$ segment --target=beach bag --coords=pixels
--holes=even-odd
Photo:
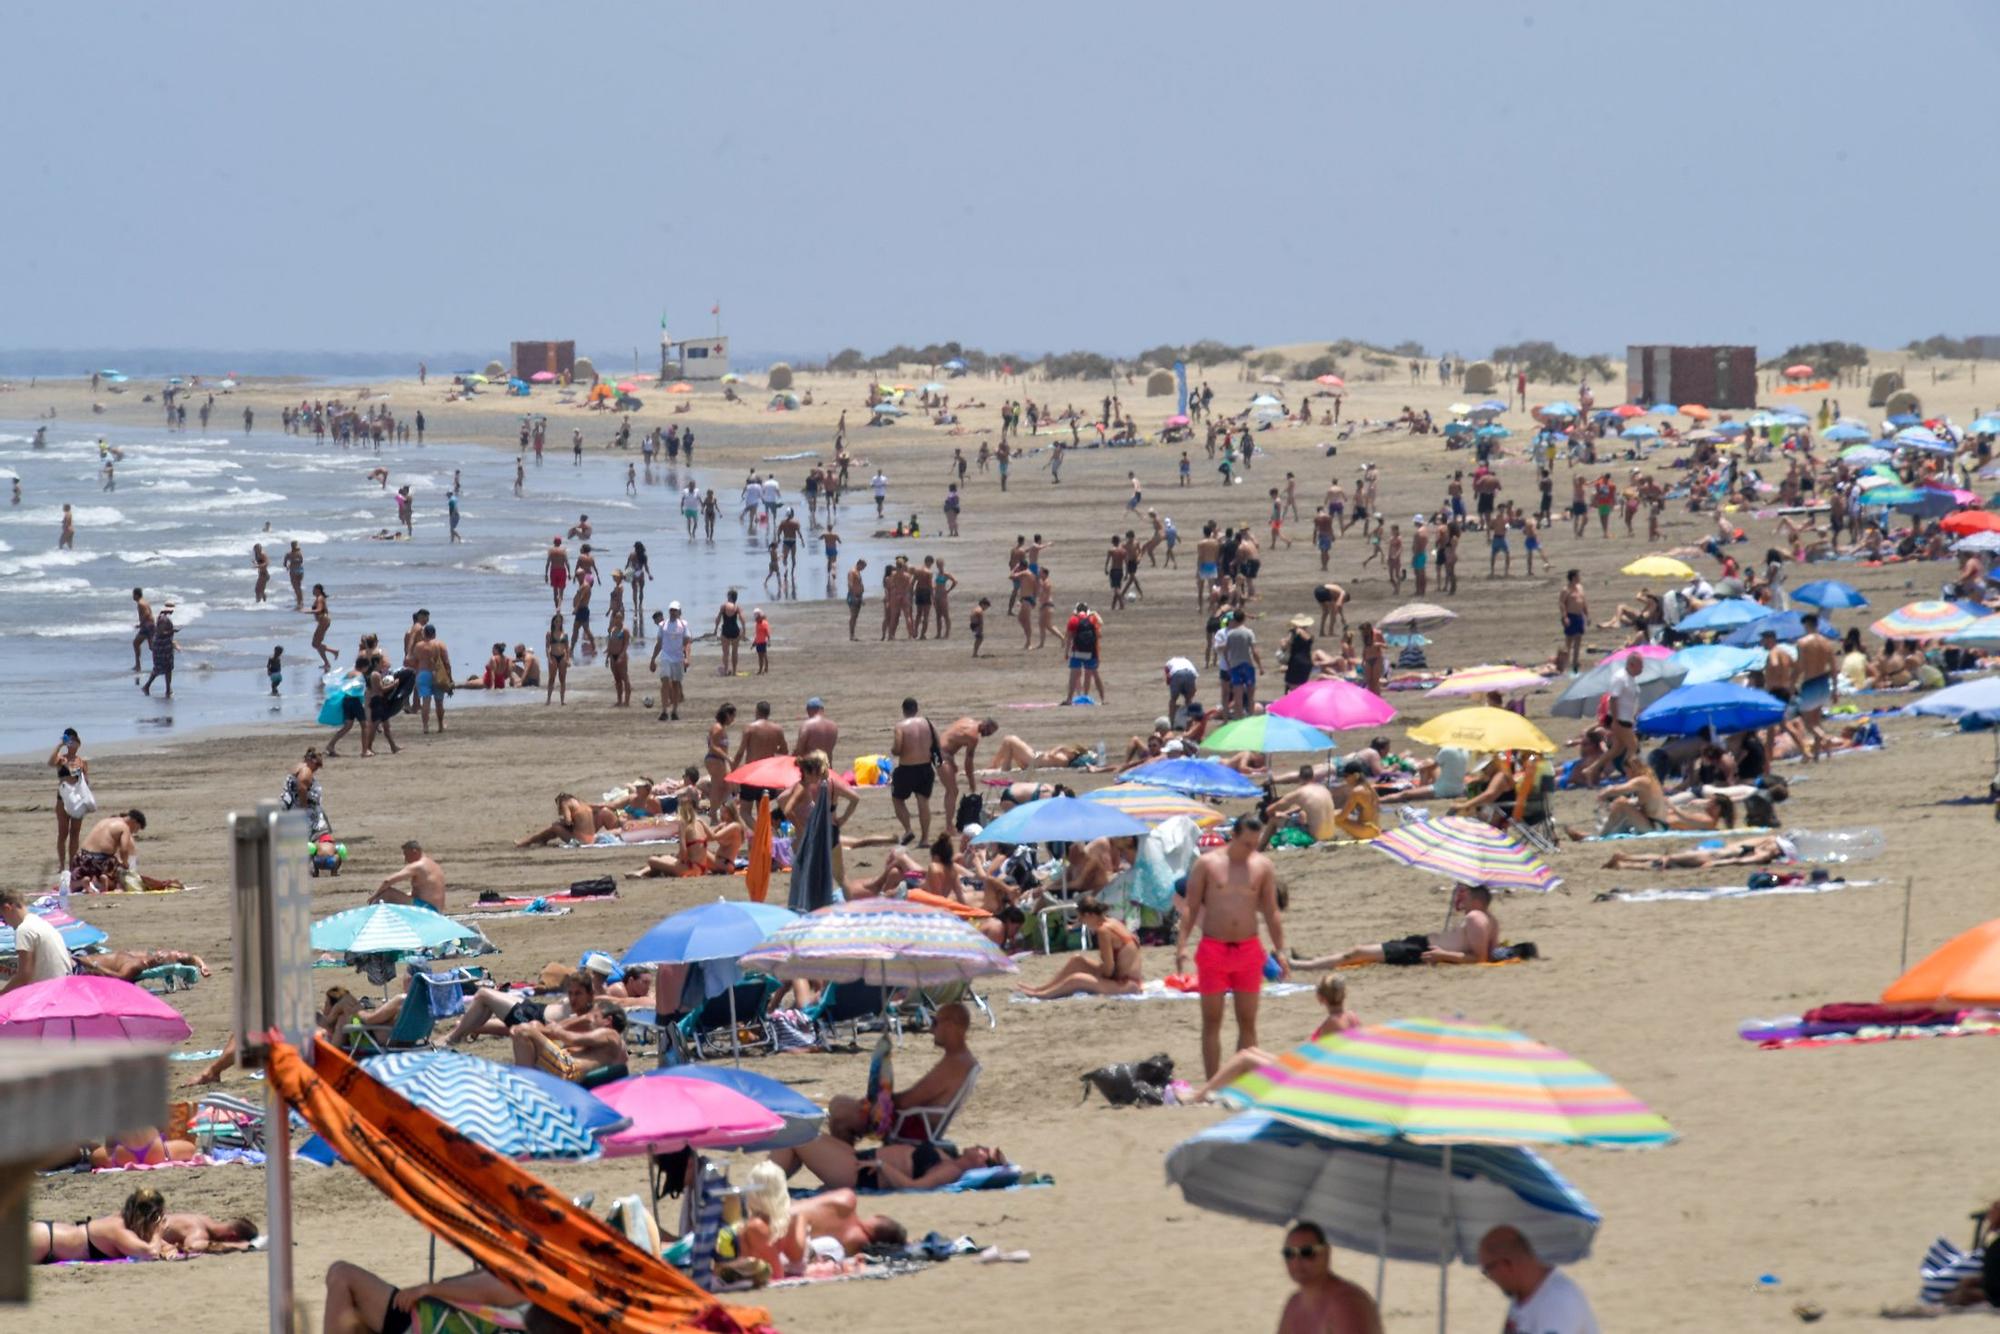
[[[614,896],[617,888],[616,880],[610,876],[601,876],[571,883],[566,892],[569,896],[578,898]]]
[[[984,824],[985,820],[983,796],[977,793],[968,793],[960,797],[953,820],[954,830],[962,831],[972,824]]]
[[[97,803],[86,776],[79,773],[72,781],[59,784],[59,795],[64,811],[73,820],[80,820],[85,816],[97,810]]]

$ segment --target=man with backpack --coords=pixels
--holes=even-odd
[[[1101,619],[1090,610],[1087,603],[1079,601],[1075,606],[1075,614],[1067,621],[1065,641],[1069,667],[1068,691],[1063,703],[1070,704],[1083,693],[1101,704],[1105,697],[1099,666],[1099,656],[1102,627]]]

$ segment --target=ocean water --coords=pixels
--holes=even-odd
[[[770,613],[779,648],[788,636],[784,606],[765,588],[766,541],[736,521],[742,474],[732,467],[694,469],[698,486],[715,488],[723,505],[714,543],[688,540],[677,506],[686,468],[641,468],[638,496],[625,494],[626,465],[640,454],[592,446],[580,469],[553,448],[540,468],[529,457],[523,498],[511,495],[516,456],[510,451],[446,442],[352,450],[274,431],[185,433],[51,421],[45,449],[31,448],[37,423],[0,420],[0,700],[0,755],[43,754],[70,725],[91,742],[167,736],[215,725],[296,723],[316,716],[324,692],[308,614],[296,610],[281,556],[294,538],[304,549],[307,604],[315,581],[327,587],[332,618],[326,644],[346,663],[363,633],[376,633],[395,656],[414,609],[428,607],[462,679],[496,641],[542,646],[553,604],[540,570],[549,539],[590,515],[594,553],[607,583],[636,540],[645,542],[655,576],[646,588],[646,614],[677,598],[701,631],[729,586]],[[171,598],[179,630],[174,700],[142,696],[130,667],[134,587],[142,587],[155,610]],[[832,596],[817,540],[800,548],[798,592],[807,601]],[[395,491],[407,483],[414,497],[414,540],[375,540],[397,525]],[[455,468],[462,472],[460,543],[449,544],[445,502]],[[252,547],[261,541],[272,563],[267,603],[255,603]],[[789,501],[800,497],[806,462],[772,464]],[[281,696],[272,700],[263,666],[275,644],[285,649]],[[880,569],[882,550],[849,538],[842,544],[841,567],[864,555]],[[74,506],[75,550],[56,549],[63,502]],[[114,490],[103,490],[98,439],[117,452]],[[875,526],[865,496],[841,512],[863,533]],[[461,691],[451,708],[526,697]],[[600,661],[578,660],[571,678],[607,680]],[[609,587],[592,598],[593,630],[602,637]],[[646,648],[634,643],[634,688],[643,697]],[[366,475],[379,463],[391,471],[386,490]],[[22,502],[10,504],[12,477],[22,482]]]

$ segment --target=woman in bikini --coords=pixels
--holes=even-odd
[[[259,604],[267,601],[267,591],[270,578],[270,562],[262,544],[255,544],[253,548],[253,559],[256,572],[256,579],[252,599]]]
[[[605,658],[613,678],[614,688],[614,707],[629,707],[631,702],[628,656],[630,635],[625,626],[623,608],[614,606],[610,613],[606,635]],[[614,594],[619,590],[614,586]]]
[[[552,615],[548,633],[545,638],[546,687],[545,694],[545,705],[552,701],[560,691],[562,702],[566,704],[566,678],[570,649],[563,615],[559,612]]]
[[[628,873],[627,878],[676,878],[728,873],[734,869],[734,863],[745,836],[744,826],[733,820],[711,826],[702,816],[703,809],[693,789],[683,789],[678,802],[679,846],[676,854],[650,856],[642,869]]]
[[[952,626],[949,599],[950,591],[958,585],[956,577],[947,573],[942,558],[937,558],[932,576],[933,590],[933,606],[938,639],[949,638]]]
[[[768,1159],[789,1178],[802,1166],[810,1170],[826,1187],[868,1190],[930,1190],[953,1183],[968,1172],[983,1167],[1008,1165],[1006,1155],[998,1148],[970,1147],[956,1154],[947,1154],[942,1146],[928,1141],[917,1144],[889,1144],[866,1150],[856,1149],[856,1142],[869,1132],[867,1108],[859,1098],[839,1094],[829,1101],[826,1132],[799,1148],[775,1150]]]
[[[71,1223],[36,1220],[29,1228],[29,1262],[36,1265],[75,1261],[148,1260],[177,1258],[181,1253],[159,1234],[165,1215],[165,1202],[159,1191],[144,1186],[130,1193],[117,1216],[81,1219]]]
[[[708,731],[703,763],[708,776],[707,793],[708,801],[713,808],[719,809],[724,801],[728,786],[724,777],[732,765],[728,731],[737,716],[736,706],[726,703],[718,708]]]
[[[1103,995],[1132,995],[1141,992],[1144,979],[1139,945],[1135,933],[1123,922],[1108,916],[1104,903],[1093,897],[1086,897],[1078,902],[1078,918],[1085,930],[1096,934],[1099,958],[1095,962],[1081,954],[1069,959],[1050,982],[1040,987],[1017,987],[1015,993],[1029,999],[1050,1000],[1077,994]]]
[[[327,597],[323,585],[315,583],[313,587],[313,598],[311,612],[315,621],[315,630],[310,646],[320,657],[323,671],[331,669],[334,659],[333,651],[327,648],[324,641],[330,625],[330,616]]]

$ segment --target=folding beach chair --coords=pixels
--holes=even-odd
[[[852,1039],[856,1041],[862,1032],[886,1031],[900,1037],[901,1022],[890,1005],[892,988],[857,982],[842,982],[829,985],[821,994],[818,1000],[805,1014],[823,1040],[830,1045],[837,1041],[844,1026]]]
[[[751,1050],[771,1047],[774,1041],[764,1012],[775,980],[767,975],[752,975],[705,1002],[701,1008],[686,1015],[668,1030],[679,1061],[699,1060],[714,1056],[728,1056],[738,1049]]]
[[[1555,776],[1552,769],[1539,764],[1535,787],[1524,806],[1519,818],[1510,818],[1509,829],[1547,855],[1557,852],[1558,834],[1554,820]]]
[[[467,986],[476,986],[485,976],[485,969],[464,967],[435,971],[411,962],[405,1002],[390,1025],[368,1025],[355,1020],[344,1033],[349,1049],[357,1055],[381,1054],[387,1051],[429,1046],[437,1021],[463,1013]]]
[[[909,1029],[925,1030],[933,1024],[937,1011],[947,1004],[963,1003],[984,1017],[990,1029],[997,1028],[997,1020],[991,1007],[968,981],[959,981],[929,988],[916,988],[907,992],[898,1008],[908,1007],[910,1014],[903,1025]]]
[[[191,989],[199,980],[199,971],[191,964],[164,964],[147,969],[140,973],[138,983],[142,988],[156,994],[169,994],[180,990]]]
[[[954,1118],[967,1100],[977,1083],[982,1068],[976,1062],[954,1096],[943,1104],[931,1107],[897,1108],[897,1124],[886,1138],[887,1142],[898,1143],[942,1142]],[[905,1134],[906,1128],[913,1120],[921,1130],[922,1134]]]

